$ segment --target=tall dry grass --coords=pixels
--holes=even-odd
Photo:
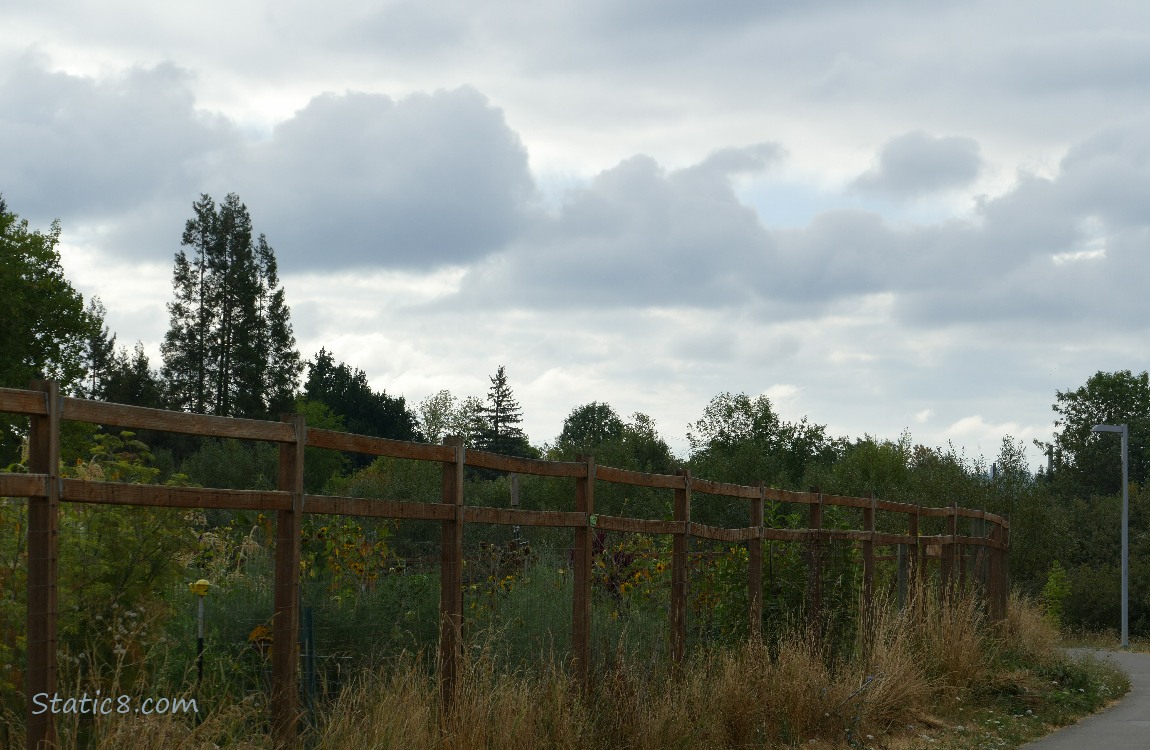
[[[699,651],[677,670],[656,669],[639,654],[620,653],[598,670],[588,690],[573,682],[563,664],[553,659],[528,669],[506,671],[496,653],[484,648],[469,652],[452,707],[443,713],[433,669],[415,657],[402,658],[383,671],[365,675],[344,690],[310,731],[308,746],[318,750],[385,749],[422,750],[630,749],[763,748],[814,744],[824,747],[859,746],[864,738],[918,720],[940,698],[990,685],[1001,656],[1037,662],[1055,658],[1055,636],[1035,605],[1014,596],[1005,622],[988,624],[975,595],[938,596],[917,590],[902,612],[888,603],[873,608],[853,649],[834,648],[803,627],[793,627],[775,637],[729,649]],[[204,715],[198,728],[185,716],[103,723],[91,747],[192,748],[226,747],[269,748],[263,706],[236,704]]]

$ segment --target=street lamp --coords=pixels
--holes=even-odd
[[[1122,576],[1121,587],[1121,614],[1122,620],[1121,645],[1124,650],[1129,647],[1128,626],[1128,575],[1129,567],[1128,558],[1129,554],[1128,535],[1128,424],[1116,425],[1107,425],[1101,424],[1093,427],[1092,432],[1100,433],[1104,432],[1121,433],[1122,491],[1121,572]]]

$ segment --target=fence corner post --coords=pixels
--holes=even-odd
[[[585,691],[590,685],[590,641],[592,610],[591,605],[592,583],[595,468],[594,456],[582,455],[579,459],[586,467],[586,476],[576,478],[576,490],[575,509],[577,513],[586,514],[587,523],[575,528],[572,578],[573,582],[572,623],[572,647],[575,676]]]
[[[462,655],[463,593],[462,569],[463,555],[463,487],[466,450],[463,438],[459,436],[446,436],[443,444],[454,448],[454,460],[442,462],[441,502],[454,508],[451,518],[442,521],[440,591],[440,624],[439,657],[441,702],[445,712],[450,708],[457,688]]]
[[[58,382],[34,379],[29,389],[45,393],[46,415],[31,415],[29,438],[29,472],[47,476],[45,495],[28,498],[27,547],[28,553],[27,598],[27,693],[29,697],[42,693],[50,694],[56,693],[57,661],[57,594],[59,537],[59,506],[60,422],[61,400]],[[34,702],[28,699],[26,733],[28,748],[54,747],[56,740],[55,724],[51,712],[33,713]]]
[[[294,441],[280,444],[279,452],[277,489],[291,494],[291,509],[277,511],[276,526],[274,584],[273,637],[271,714],[273,738],[280,748],[297,748],[299,743],[298,724],[300,715],[299,700],[299,674],[300,572],[302,520],[304,497],[304,454],[307,436],[306,420],[303,414],[284,414],[280,421],[293,425]]]

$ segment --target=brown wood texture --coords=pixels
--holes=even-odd
[[[873,491],[869,499],[869,507],[863,509],[863,521],[864,529],[869,538],[862,541],[863,571],[863,618],[869,632],[874,604],[874,589],[875,559],[874,546],[876,511],[876,501]]]
[[[586,475],[586,465],[575,462],[565,462],[523,458],[475,450],[468,450],[466,464],[471,466],[530,475],[560,477],[582,477]]]
[[[242,510],[279,511],[292,509],[291,493],[272,491],[232,490],[186,487],[177,487],[66,479],[63,483],[62,499],[73,502],[120,505],[159,507],[206,508]]]
[[[48,474],[0,473],[0,497],[25,498],[47,496],[47,490]]]
[[[870,498],[843,496],[825,494],[822,499],[823,506],[829,506],[847,507],[868,510],[873,506]]]
[[[874,539],[875,544],[885,546],[893,546],[903,544],[916,544],[917,538],[908,534],[904,535],[900,534],[890,534],[875,532]]]
[[[818,532],[813,530],[805,529],[784,529],[764,528],[762,532],[763,539],[774,541],[807,542],[817,538]]]
[[[612,531],[634,533],[657,534],[670,534],[685,533],[685,528],[683,522],[632,518],[601,515],[596,514],[594,518],[594,526],[598,529],[605,531]]]
[[[540,527],[566,527],[570,528],[585,527],[588,522],[587,514],[574,512],[525,510],[469,506],[462,509],[464,523],[480,523],[500,525],[514,525]]]
[[[169,411],[73,398],[64,398],[63,419],[141,429],[148,429],[205,436],[279,442],[290,442],[295,440],[290,426],[285,423]]]
[[[807,570],[806,605],[807,624],[813,632],[817,632],[821,617],[822,559],[823,546],[822,541],[822,493],[811,491],[817,501],[809,505],[809,529],[814,532],[807,544],[806,552]]]
[[[27,610],[26,615],[27,695],[55,694],[57,678],[57,630],[59,526],[59,484],[57,480],[60,460],[60,396],[57,383],[48,381],[33,381],[30,387],[39,392],[40,403],[46,404],[46,414],[31,416],[29,436],[29,468],[32,473],[46,475],[44,496],[28,498],[27,545]],[[55,722],[51,712],[34,713],[34,702],[29,699],[27,703],[26,734],[28,748],[54,747],[56,739]]]
[[[953,541],[957,528],[957,517],[954,511],[957,506],[953,504],[945,509],[947,513],[945,518],[946,534],[950,539],[943,545],[940,567],[941,582],[944,592],[949,594],[954,588],[956,581],[955,569],[957,548]]]
[[[817,493],[791,491],[772,488],[766,488],[766,498],[773,501],[801,504],[808,504],[817,503],[818,499]]]
[[[733,543],[746,541],[760,538],[762,531],[757,527],[750,527],[734,529],[721,527],[717,527],[694,523],[688,525],[687,532],[689,536],[716,541]]]
[[[597,480],[615,483],[655,488],[676,489],[681,488],[683,480],[679,476],[647,473],[615,468],[606,466],[597,466],[596,474]]]
[[[403,441],[314,428],[308,428],[307,445],[313,447],[381,456],[409,459],[435,461],[452,461],[453,453],[451,448],[446,446]]]
[[[691,477],[689,471],[683,470],[680,473],[681,487],[675,490],[674,503],[674,520],[682,524],[682,530],[674,533],[672,541],[672,575],[670,623],[671,655],[673,663],[678,666],[682,663],[685,655],[689,573],[689,531],[691,512]]]
[[[440,521],[456,519],[456,511],[439,503],[428,503],[316,495],[306,495],[304,512],[314,514],[349,515],[395,519]]]
[[[758,497],[752,500],[750,506],[750,525],[758,532],[755,537],[747,540],[748,560],[748,638],[754,641],[760,641],[762,637],[762,584],[763,562],[762,558],[765,497],[764,487],[761,483],[758,489]]]
[[[4,388],[0,388],[0,413],[10,413],[26,415],[47,415],[48,411],[44,392],[36,390],[28,390]]]
[[[691,478],[691,489],[693,493],[704,493],[713,495],[758,500],[761,496],[761,491],[759,487],[741,485],[732,483],[720,482],[695,478]]]
[[[877,499],[875,509],[885,512],[898,513],[906,515],[915,514],[917,506],[912,504],[888,501]]]
[[[439,655],[441,700],[445,708],[450,707],[455,697],[462,657],[462,631],[463,611],[462,582],[463,546],[463,486],[466,451],[462,438],[450,435],[444,442],[454,450],[454,461],[442,463],[442,485],[441,502],[453,510],[453,519],[442,521],[441,546],[441,591]]]
[[[280,748],[291,749],[299,746],[299,650],[301,531],[304,506],[304,453],[306,445],[306,421],[302,414],[283,416],[283,423],[295,437],[295,442],[281,443],[279,451],[277,489],[290,497],[290,508],[277,511],[275,541],[272,673],[272,686],[270,708],[273,737]]]
[[[572,650],[576,677],[586,690],[590,687],[591,632],[592,614],[593,529],[587,524],[575,528],[574,537],[573,563],[574,571],[572,611]],[[575,509],[577,513],[589,519],[594,513],[594,494],[596,474],[596,467],[593,456],[582,456],[586,469],[585,476],[576,479]]]

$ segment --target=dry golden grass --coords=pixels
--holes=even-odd
[[[880,735],[882,746],[897,747],[908,725],[940,730],[927,719],[939,706],[955,705],[955,698],[994,690],[1004,680],[1021,683],[1033,679],[1023,666],[1004,669],[997,656],[1009,653],[1016,664],[1044,664],[1057,657],[1052,630],[1034,604],[1013,596],[1007,620],[991,627],[973,595],[936,596],[919,591],[904,612],[887,603],[876,607],[869,618],[869,636],[848,655],[833,659],[812,632],[796,627],[765,642],[752,641],[736,648],[699,651],[678,670],[659,670],[636,655],[618,654],[597,673],[588,692],[572,681],[563,665],[552,660],[528,671],[500,671],[495,654],[483,649],[468,654],[451,710],[442,712],[434,671],[415,657],[401,659],[382,672],[362,676],[324,710],[307,743],[318,750],[380,749],[427,750],[532,750],[536,748],[665,750],[670,749],[876,746],[870,740]],[[265,734],[265,707],[240,703],[205,714],[198,728],[185,716],[102,722],[88,746],[102,748],[272,748]]]

